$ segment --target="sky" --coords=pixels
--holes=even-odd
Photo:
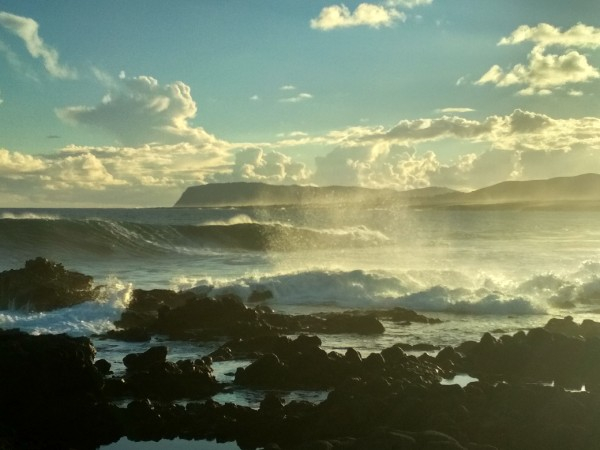
[[[404,190],[436,185],[469,191],[507,180],[540,179],[600,171],[600,1],[549,2],[544,0],[385,0],[336,2],[331,0],[126,0],[3,0],[0,6],[0,207],[142,207],[171,206],[188,186],[216,182],[257,181],[275,184],[346,185]]]

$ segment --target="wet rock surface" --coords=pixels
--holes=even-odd
[[[29,311],[46,311],[71,306],[95,299],[98,291],[93,286],[93,281],[92,277],[76,272],[66,270],[62,264],[39,257],[38,258],[26,261],[24,268],[5,271],[0,273],[0,309],[21,309]]]
[[[545,327],[498,337],[485,333],[480,340],[442,349],[436,353],[414,356],[415,348],[399,344],[365,356],[351,347],[342,352],[324,352],[320,337],[304,333],[291,338],[277,333],[273,323],[251,335],[234,337],[210,354],[191,359],[170,362],[168,347],[156,345],[124,357],[125,373],[121,376],[112,375],[110,362],[95,359],[95,351],[89,339],[64,336],[32,336],[16,330],[0,332],[0,447],[5,448],[94,448],[126,436],[131,440],[188,439],[236,441],[241,449],[301,450],[306,449],[487,449],[595,449],[600,439],[600,389],[600,339],[592,332],[598,323],[576,324],[569,318],[553,320]],[[153,320],[177,310],[166,322],[185,319],[184,311],[203,311],[187,323],[196,327],[200,316],[237,310],[236,319],[258,318],[270,312],[245,307],[233,297],[190,306],[189,297],[173,308],[161,304]],[[264,396],[258,408],[215,402],[210,396],[224,389],[264,388]],[[252,360],[250,364],[236,371],[234,382],[225,385],[214,380],[212,361]],[[318,404],[296,400],[285,402],[274,390],[286,391],[296,389],[320,389],[328,391],[326,399]],[[463,386],[440,383],[458,373],[467,373],[480,379]],[[422,347],[423,351],[434,352],[436,348]],[[215,329],[226,326],[218,322]]]
[[[382,334],[385,329],[379,318],[406,322],[439,323],[437,319],[431,319],[408,310],[397,308],[387,311],[366,312],[362,311],[291,315],[275,313],[267,305],[246,306],[242,299],[232,294],[221,295],[212,297],[187,291],[177,292],[165,290],[144,291],[138,289],[133,292],[132,302],[116,323],[119,329],[106,335],[106,337],[144,341],[154,334],[165,335],[172,339],[187,340],[204,340],[224,337],[250,337],[258,335],[270,335],[307,333],[328,334],[343,334],[350,333],[363,335]]]

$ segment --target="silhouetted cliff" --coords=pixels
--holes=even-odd
[[[561,177],[544,180],[516,181],[508,181],[466,193],[445,188],[433,187],[404,191],[397,191],[390,189],[371,189],[358,187],[338,186],[321,187],[290,185],[286,186],[247,182],[219,183],[188,187],[174,206],[179,207],[265,206],[276,205],[328,205],[361,204],[379,206],[399,204],[415,207],[483,207],[503,205],[507,207],[532,207],[591,208],[600,203],[600,174],[585,174],[571,177]]]
[[[272,185],[261,183],[236,182],[232,183],[219,183],[188,187],[174,206],[177,207],[205,207],[238,206],[298,205],[319,205],[353,203],[385,203],[404,199],[427,197],[454,192],[448,189],[434,187],[401,192],[389,189],[371,189],[358,187],[338,186],[321,187],[290,185]]]

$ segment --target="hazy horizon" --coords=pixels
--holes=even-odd
[[[0,9],[0,207],[145,207],[173,205],[187,187],[210,182],[242,181],[323,186],[339,185],[406,190],[436,185],[466,192],[509,180],[545,179],[600,171],[600,118],[597,105],[600,92],[600,4],[580,0],[569,3],[494,1],[482,5],[467,1],[409,0],[290,2],[162,2],[154,1],[102,2],[63,0],[54,3],[6,0]]]

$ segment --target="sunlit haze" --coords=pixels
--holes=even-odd
[[[508,180],[528,180],[600,172],[600,2],[581,0],[563,2],[500,0],[487,1],[397,0],[332,2],[320,1],[178,1],[134,0],[120,1],[62,0],[53,2],[6,0],[0,6],[0,207],[101,206],[172,206],[187,187],[214,182],[242,181],[323,186],[341,185],[404,190],[436,185],[466,191]]]

